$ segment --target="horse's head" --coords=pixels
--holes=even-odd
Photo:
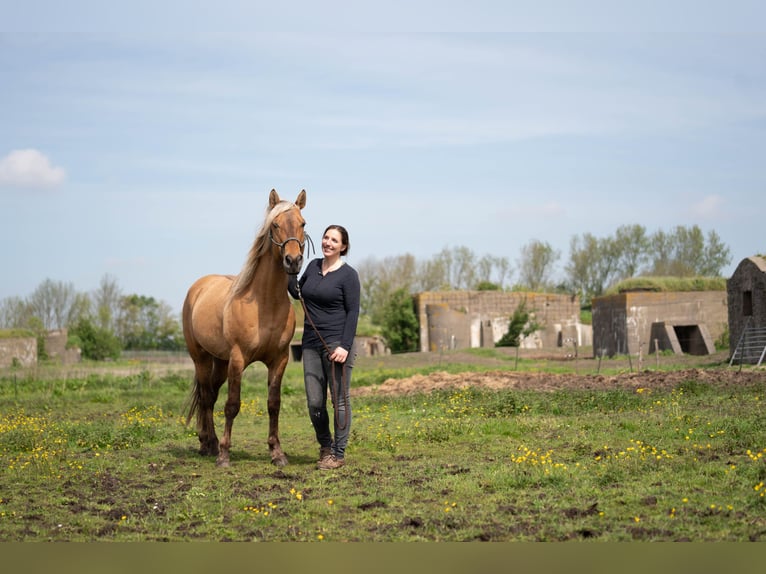
[[[298,274],[303,264],[303,253],[306,241],[305,230],[305,221],[300,212],[306,205],[306,192],[302,189],[294,203],[274,216],[269,232],[271,240],[275,247],[279,249],[279,253],[286,273],[293,275]],[[281,201],[275,189],[271,190],[269,198],[269,206],[272,211]]]

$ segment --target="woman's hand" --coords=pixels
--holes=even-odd
[[[329,356],[329,360],[340,363],[344,363],[348,356],[348,351],[341,347],[336,347]]]

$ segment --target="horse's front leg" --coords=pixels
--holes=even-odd
[[[230,453],[232,429],[234,420],[240,410],[241,402],[241,380],[243,371],[245,366],[241,352],[236,348],[232,350],[228,368],[228,394],[224,409],[225,419],[225,424],[224,433],[219,445],[219,452],[216,463],[219,467],[228,467],[230,464]]]
[[[288,464],[288,459],[286,455],[282,450],[279,438],[279,417],[281,405],[281,387],[283,375],[286,368],[289,357],[289,352],[287,352],[275,362],[268,366],[268,396],[267,405],[269,417],[269,427],[268,444],[270,452],[272,464],[282,467]]]

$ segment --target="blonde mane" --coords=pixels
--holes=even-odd
[[[272,209],[267,209],[264,223],[258,232],[244,264],[232,287],[231,296],[236,297],[240,296],[247,290],[253,279],[257,270],[258,265],[264,255],[266,255],[272,246],[270,235],[270,230],[273,223],[277,217],[293,208],[297,207],[293,202],[282,200]]]

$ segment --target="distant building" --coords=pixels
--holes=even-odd
[[[37,340],[34,336],[26,337],[4,337],[0,336],[0,368],[16,366],[23,367],[32,367],[37,364],[38,358]]]
[[[594,298],[592,303],[593,349],[594,356],[604,355],[650,353],[667,350],[698,355],[714,353],[715,349],[714,342],[725,333],[728,323],[727,292],[722,291],[684,291],[668,292],[630,291]]]
[[[728,305],[728,323],[730,338],[730,358],[734,361],[740,361],[748,363],[760,363],[763,359],[766,346],[766,258],[755,256],[742,260],[727,283]]]
[[[561,347],[569,343],[584,346],[592,344],[590,326],[581,324],[579,297],[571,295],[524,292],[482,291],[445,291],[441,292],[425,292],[415,295],[414,299],[420,330],[420,351],[425,352],[447,349],[459,349],[483,347],[493,347],[507,332],[511,316],[522,303],[541,328],[521,342],[522,348],[544,348]]]
[[[23,367],[34,367],[39,361],[37,338],[33,336],[25,337],[0,337],[0,367],[18,366]],[[69,364],[81,362],[81,350],[77,348],[67,348],[68,333],[65,328],[48,332],[44,339],[44,349],[48,359],[63,364]]]

